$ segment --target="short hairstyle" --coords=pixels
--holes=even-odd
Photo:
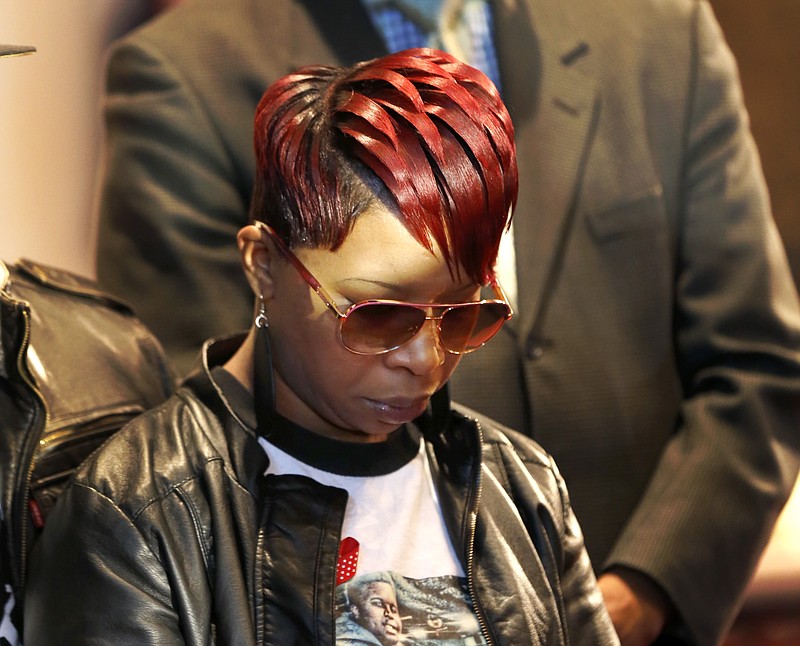
[[[271,225],[290,247],[297,245],[335,249],[342,244],[357,218],[377,197],[392,200],[410,233],[429,250],[437,243],[452,271],[460,265],[475,283],[486,284],[491,279],[502,232],[508,226],[517,197],[518,181],[513,124],[496,88],[483,73],[436,49],[410,49],[348,67],[307,66],[279,79],[267,89],[256,109],[255,124],[256,177],[250,215]]]

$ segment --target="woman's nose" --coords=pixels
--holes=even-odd
[[[416,375],[428,375],[444,363],[446,352],[442,346],[439,336],[438,321],[434,319],[428,319],[413,338],[395,350],[389,353],[387,359],[394,364],[405,366]]]

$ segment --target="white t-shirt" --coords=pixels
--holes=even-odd
[[[322,484],[346,490],[348,494],[337,569],[336,610],[337,646],[360,644],[411,644],[429,646],[448,644],[484,644],[477,618],[472,609],[463,568],[449,539],[428,465],[428,459],[422,439],[403,429],[397,432],[407,434],[404,442],[392,440],[401,456],[405,452],[404,463],[387,464],[388,472],[368,475],[352,475],[319,468],[308,463],[317,438],[306,436],[301,444],[308,452],[304,460],[283,450],[263,437],[258,439],[271,461],[265,475],[304,475]],[[331,450],[330,440],[323,440],[326,457],[351,450],[361,452],[371,446],[337,442],[337,450]],[[296,427],[292,432],[309,433]]]

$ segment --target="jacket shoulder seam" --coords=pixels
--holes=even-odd
[[[133,513],[131,517],[134,521],[138,519],[141,514],[149,507],[153,504],[159,501],[167,498],[174,493],[179,490],[186,484],[196,479],[204,468],[212,462],[222,461],[221,456],[214,456],[205,459],[195,471],[178,481],[172,484],[165,490],[153,496],[142,503]]]

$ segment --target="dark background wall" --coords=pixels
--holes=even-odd
[[[746,104],[750,112],[752,129],[759,148],[776,219],[791,263],[796,284],[800,284],[800,0],[710,0],[739,65]]]

